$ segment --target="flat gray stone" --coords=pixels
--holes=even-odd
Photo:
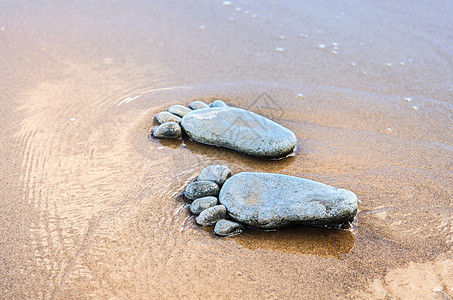
[[[174,139],[181,138],[182,134],[182,132],[181,128],[178,123],[174,122],[169,122],[162,124],[155,128],[152,133],[153,137],[157,138],[161,138]]]
[[[218,196],[219,192],[219,187],[215,182],[209,181],[197,181],[188,185],[185,190],[184,194],[188,199],[192,200],[208,196]]]
[[[231,236],[241,234],[243,231],[243,227],[241,224],[227,220],[223,219],[217,221],[214,228],[214,233],[221,236]]]
[[[182,117],[186,114],[192,111],[191,109],[181,105],[172,105],[168,110],[169,112],[178,116]]]
[[[231,176],[224,184],[220,192],[219,199],[220,203],[225,205],[230,216],[241,223],[257,228],[271,229],[296,225],[335,225],[344,224],[353,220],[357,212],[358,204],[357,196],[351,191],[340,189],[311,180],[290,176],[277,174],[244,172]]]
[[[212,166],[205,167],[197,178],[198,181],[213,181],[219,185],[220,186],[224,185],[223,184],[232,174],[231,170],[226,166],[220,165],[210,165]]]
[[[296,145],[297,141],[295,134],[288,129],[262,116],[244,109],[229,107],[216,107],[197,110],[188,113],[182,118],[181,125],[184,130],[190,138],[201,143],[232,149],[253,156],[265,158],[279,158],[284,157],[292,152]]]
[[[193,109],[194,110],[206,108],[210,107],[209,106],[209,105],[202,101],[197,100],[195,101],[194,101],[189,104],[189,108]]]
[[[221,100],[214,100],[210,105],[210,107],[228,107],[228,105],[224,102]]]
[[[181,117],[180,117],[169,112],[165,111],[166,112],[161,112],[156,115],[155,117],[157,121],[161,124],[168,122],[175,122],[179,124],[181,121]]]
[[[227,213],[226,209],[224,205],[217,205],[202,211],[198,217],[196,219],[197,224],[204,226],[207,226],[215,224],[218,220],[226,218]]]
[[[191,204],[190,206],[190,210],[193,214],[197,215],[199,214],[206,209],[212,207],[216,205],[218,205],[218,200],[217,198],[212,196],[208,196],[208,197],[199,198],[194,200]]]

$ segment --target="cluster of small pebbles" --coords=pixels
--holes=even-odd
[[[202,101],[198,100],[189,103],[189,108],[181,105],[174,105],[169,108],[168,111],[159,112],[155,117],[156,120],[160,125],[154,128],[152,132],[152,136],[156,138],[163,139],[178,139],[182,137],[181,121],[183,116],[190,112],[194,110],[202,109],[212,107],[227,107],[227,104],[221,100],[215,100],[209,105]]]
[[[228,167],[221,165],[212,165],[203,169],[195,181],[187,186],[184,192],[184,195],[188,200],[193,201],[190,206],[190,210],[192,214],[197,215],[196,219],[196,223],[202,226],[208,226],[215,225],[214,229],[214,233],[220,236],[230,236],[242,233],[243,225],[240,224],[227,219],[228,215],[226,207],[219,203],[218,197],[220,189],[226,180],[232,176],[232,172]]]

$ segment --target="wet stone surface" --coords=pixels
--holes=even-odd
[[[219,220],[226,218],[227,214],[227,213],[226,209],[224,205],[217,205],[202,211],[198,217],[196,219],[197,224],[204,226],[208,226],[214,224]]]
[[[220,186],[224,185],[223,184],[232,174],[231,170],[227,167],[222,165],[212,165],[203,169],[200,174],[197,178],[198,181],[212,181],[216,183]]]
[[[244,172],[234,175],[225,182],[220,192],[219,200],[227,209],[230,217],[244,224],[257,228],[268,229],[286,227],[297,225],[338,225],[347,223],[353,220],[357,212],[358,204],[357,196],[353,192],[337,188],[310,180],[281,174]]]
[[[200,143],[228,148],[243,153],[253,156],[264,158],[279,158],[284,157],[291,153],[296,146],[297,140],[295,134],[290,130],[264,117],[244,109],[229,107],[214,107],[214,108],[195,110],[187,114],[182,118],[181,125],[190,138]]]
[[[221,236],[228,236],[237,235],[242,233],[244,227],[240,224],[235,222],[223,219],[216,222],[214,230],[214,233]]]
[[[191,200],[193,200],[204,197],[209,196],[218,196],[219,191],[219,187],[215,182],[209,181],[197,181],[192,183],[187,186],[184,192],[185,197]]]
[[[210,105],[210,107],[226,107],[228,106],[224,101],[220,100],[214,100]]]
[[[194,110],[206,108],[209,108],[209,105],[202,101],[201,101],[198,100],[194,101],[189,104],[189,108],[190,108]]]
[[[161,138],[174,139],[181,138],[182,136],[182,132],[181,128],[178,123],[174,122],[166,122],[157,127],[153,130],[152,135],[153,137],[163,139]]]
[[[182,117],[186,114],[192,111],[191,109],[181,105],[173,105],[167,110],[171,113],[176,115],[180,117]]]
[[[206,209],[214,206],[218,204],[218,200],[217,198],[212,196],[208,196],[208,197],[199,198],[194,200],[190,206],[190,210],[192,214],[197,215],[199,215],[202,211]]]
[[[181,121],[181,117],[180,117],[169,112],[161,112],[155,116],[156,120],[161,124],[168,122],[175,122],[179,124]]]

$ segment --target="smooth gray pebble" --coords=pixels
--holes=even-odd
[[[227,166],[221,165],[212,165],[206,167],[202,170],[200,174],[197,178],[198,181],[213,181],[219,185],[220,186],[230,177],[232,176],[232,172]]]
[[[188,185],[185,190],[184,194],[188,199],[193,200],[204,197],[209,196],[218,196],[219,192],[219,187],[215,182],[209,181],[197,181]]]
[[[198,215],[203,211],[218,204],[218,200],[216,197],[210,196],[206,196],[208,197],[199,198],[194,200],[190,206],[190,210],[193,214]]]
[[[210,107],[226,107],[228,106],[224,101],[220,100],[214,100],[210,105]]]
[[[209,104],[208,106],[205,102],[198,100],[191,102],[189,105],[190,108],[194,110],[200,109],[209,108]]]
[[[215,224],[217,221],[226,218],[227,213],[226,208],[225,206],[221,205],[217,205],[212,207],[211,207],[201,212],[199,216],[196,219],[196,223],[203,226],[207,226]]]
[[[181,105],[173,105],[167,110],[171,113],[176,115],[180,117],[182,117],[186,114],[192,111],[191,109]]]
[[[162,124],[155,128],[154,129],[152,134],[155,138],[176,139],[181,138],[182,134],[182,132],[181,128],[179,124],[175,122],[168,122],[163,124]]]
[[[218,221],[217,221],[214,229],[214,233],[220,236],[231,236],[241,234],[243,231],[244,226],[240,224],[235,222],[223,219]]]
[[[179,124],[180,124],[182,118],[167,111],[166,111],[158,113],[155,117],[156,119],[160,124],[161,124],[169,122],[175,122]]]

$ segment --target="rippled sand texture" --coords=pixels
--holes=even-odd
[[[0,99],[0,200],[0,298],[201,298],[278,298],[449,299],[453,297],[453,78],[453,30],[451,24],[453,4],[447,1],[235,1],[196,0],[180,1],[0,1]],[[222,239],[195,225],[179,193],[205,166],[215,163],[227,164],[233,171],[267,171],[303,177],[354,191],[361,198],[360,211],[352,231],[302,228],[271,232],[248,231],[240,237]],[[195,98],[210,100],[220,98],[232,105],[258,112],[293,130],[299,139],[295,156],[282,161],[263,161],[186,140],[182,142],[151,140],[147,138],[155,114],[176,103],[187,104]]]

